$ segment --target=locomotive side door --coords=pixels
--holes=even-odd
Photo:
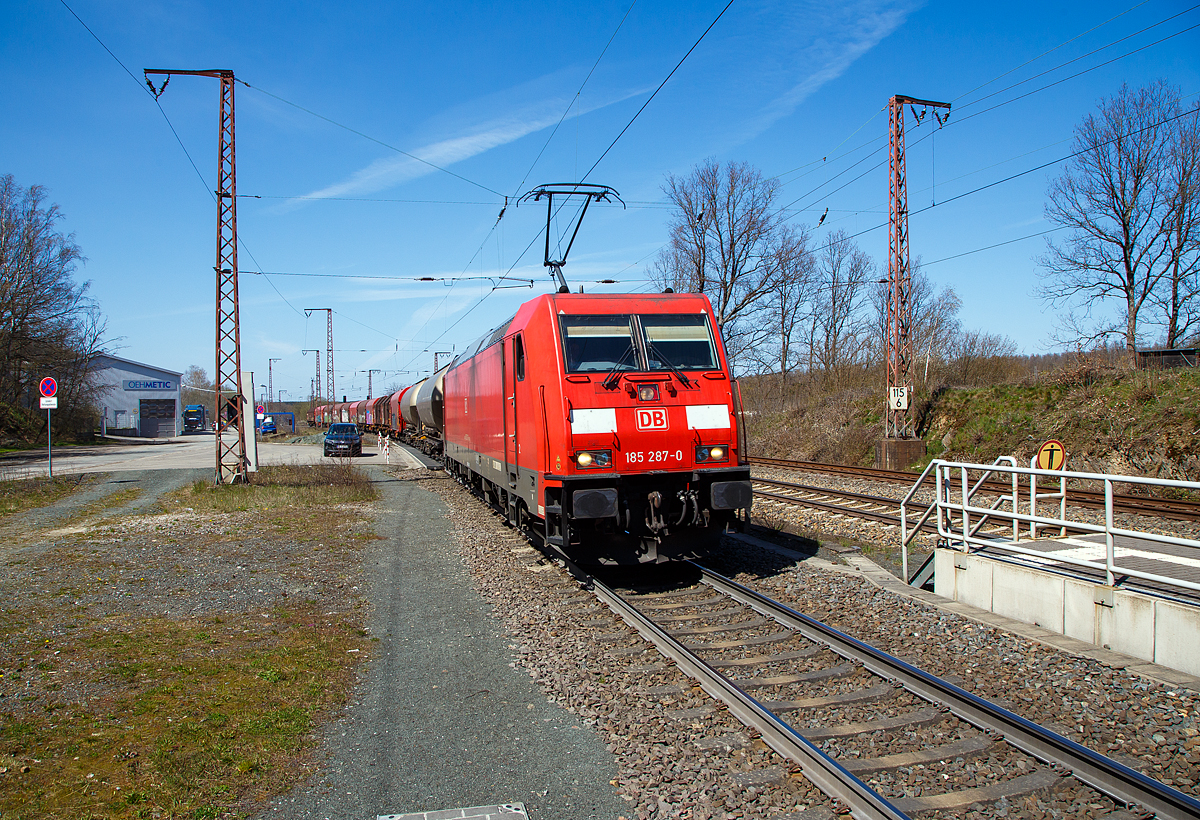
[[[518,405],[517,401],[518,383],[524,380],[525,372],[525,358],[522,335],[518,333],[504,341],[504,349],[503,362],[504,372],[502,381],[504,397],[504,448],[508,488],[515,491],[518,487],[519,469],[518,424]]]

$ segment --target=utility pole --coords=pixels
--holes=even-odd
[[[268,405],[266,408],[269,413],[270,410],[270,400],[274,395],[272,371],[273,362],[282,360],[279,358],[269,358],[268,362],[269,366],[268,375],[268,390],[267,399]]]
[[[334,368],[334,349],[332,309],[328,308],[307,308],[305,312],[306,318],[314,312],[325,311],[327,315],[327,360],[326,364],[327,384],[328,391],[327,396],[331,402],[336,400]]]
[[[317,402],[321,400],[321,378],[320,349],[303,349],[301,355],[306,355],[308,351],[316,353],[316,366],[315,370],[316,374],[313,384],[312,399],[315,407]]]
[[[368,388],[367,399],[371,399],[373,395],[372,388],[372,374],[376,372],[385,372],[381,369],[371,369],[363,371],[356,371],[359,372],[365,372],[368,376]]]
[[[145,69],[146,82],[157,99],[163,92],[173,74],[218,78],[220,82],[218,166],[216,198],[217,208],[216,287],[216,367],[215,371],[216,443],[215,484],[243,483],[249,479],[244,433],[244,405],[248,400],[244,390],[240,360],[240,334],[238,292],[234,95],[235,78],[232,70],[189,70]],[[166,75],[166,80],[157,89],[150,79],[150,75]],[[232,397],[237,407],[230,420],[226,404]],[[235,433],[235,441],[227,442],[224,435],[229,432]]]
[[[439,370],[439,355],[452,355],[454,351],[433,351],[434,361],[434,368],[433,373],[436,374]]]
[[[885,468],[902,469],[925,453],[923,443],[912,442],[914,432],[910,406],[913,388],[911,371],[913,355],[911,333],[912,316],[910,251],[909,246],[905,148],[904,106],[910,106],[915,120],[920,123],[931,108],[941,126],[949,115],[950,104],[896,95],[889,100],[889,252],[886,337],[888,389],[884,439],[875,462]],[[945,118],[937,111],[945,109]]]

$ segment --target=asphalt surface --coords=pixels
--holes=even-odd
[[[53,467],[56,476],[101,472],[191,469],[207,469],[211,475],[215,470],[215,442],[212,433],[200,433],[172,439],[144,440],[129,444],[109,441],[103,444],[55,448]],[[269,442],[258,442],[259,463],[263,465],[323,463],[331,460],[324,458],[321,444],[288,444]],[[20,478],[46,475],[48,466],[45,450],[29,450],[0,457],[0,478]],[[374,445],[373,435],[354,463],[364,465],[383,463],[384,459]],[[401,447],[394,447],[390,461],[413,467],[420,466],[414,457]]]
[[[373,542],[366,560],[374,610],[368,622],[377,647],[345,712],[323,732],[316,775],[271,803],[258,818],[351,818],[367,820],[383,815],[523,802],[533,820],[616,818],[629,811],[609,782],[617,773],[616,763],[599,737],[570,714],[549,703],[530,679],[511,665],[514,655],[458,557],[444,504],[432,491],[373,468],[382,496],[376,530],[383,540]]]

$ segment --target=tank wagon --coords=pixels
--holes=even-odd
[[[737,384],[732,380],[709,300],[701,294],[608,295],[559,293],[543,295],[524,304],[511,319],[483,336],[438,373],[402,391],[372,402],[369,422],[364,410],[359,422],[408,441],[426,453],[442,456],[446,470],[502,511],[515,526],[537,532],[549,546],[577,560],[619,564],[659,562],[706,552],[727,527],[741,527],[748,518],[752,498]],[[340,420],[341,404],[316,408],[315,418]]]

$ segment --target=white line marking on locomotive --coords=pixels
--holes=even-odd
[[[731,425],[729,407],[722,404],[712,404],[708,405],[686,405],[688,429],[729,429]]]
[[[606,433],[617,432],[615,408],[602,408],[580,409],[571,409],[570,419],[572,434]]]

